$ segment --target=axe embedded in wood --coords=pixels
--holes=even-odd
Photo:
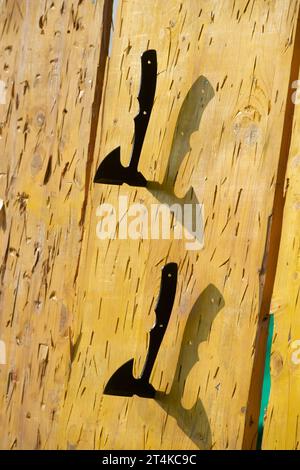
[[[105,387],[104,394],[110,395],[129,396],[137,395],[141,397],[150,398],[154,398],[156,392],[154,388],[150,383],[150,378],[158,352],[168,325],[176,293],[178,267],[176,263],[169,263],[162,269],[162,275],[160,292],[157,305],[155,309],[156,315],[156,323],[150,333],[149,349],[143,371],[140,378],[136,379],[133,374],[133,359],[129,360],[114,373]]]
[[[141,86],[138,98],[140,105],[140,113],[134,118],[135,128],[134,144],[130,164],[126,167],[121,164],[121,150],[119,146],[115,149],[103,160],[98,169],[93,183],[120,185],[125,183],[131,186],[137,186],[144,187],[147,185],[147,181],[144,177],[138,170],[138,165],[153,106],[156,88],[157,78],[157,58],[155,50],[148,50],[143,53],[141,60],[141,67],[142,71],[141,80]]]

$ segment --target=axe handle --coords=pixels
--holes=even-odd
[[[155,50],[148,50],[143,53],[141,60],[141,85],[138,99],[140,106],[139,114],[134,118],[135,127],[134,140],[134,144],[130,162],[130,167],[132,171],[137,171],[139,160],[145,137],[151,114],[153,106],[156,88],[157,78],[157,56]]]
[[[155,309],[156,315],[156,323],[150,333],[149,347],[146,362],[140,379],[149,383],[150,378],[156,358],[169,322],[174,302],[176,291],[178,267],[176,263],[169,263],[163,268],[162,273],[160,292],[157,305]]]

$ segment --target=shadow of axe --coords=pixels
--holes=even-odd
[[[179,171],[185,158],[191,152],[190,140],[193,133],[199,130],[201,120],[204,112],[209,103],[215,95],[214,91],[210,83],[204,76],[200,76],[194,83],[187,94],[183,102],[179,113],[173,138],[171,150],[168,165],[163,183],[148,182],[147,188],[156,198],[162,202],[168,200],[169,204],[174,203],[178,203],[182,205],[185,203],[198,203],[192,186],[182,198],[176,196],[174,189]]]
[[[211,433],[208,419],[201,400],[197,400],[192,409],[186,409],[182,407],[181,402],[188,377],[193,367],[199,362],[198,349],[201,343],[208,340],[213,323],[215,318],[219,312],[225,305],[224,298],[220,292],[214,285],[210,284],[201,294],[195,303],[189,315],[185,328],[173,383],[169,394],[157,392],[155,397],[157,402],[167,413],[175,418],[179,426],[192,441],[199,447],[206,448],[210,448],[211,444]]]

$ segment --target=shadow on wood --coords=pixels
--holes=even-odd
[[[208,105],[213,98],[215,94],[211,84],[206,77],[200,76],[194,83],[187,94],[184,100],[179,113],[174,134],[168,165],[163,183],[149,182],[147,188],[161,204],[167,204],[171,206],[175,204],[179,206],[174,213],[176,218],[179,213],[184,225],[185,222],[182,216],[185,203],[195,206],[199,204],[194,190],[191,186],[182,199],[176,195],[174,190],[178,174],[185,159],[189,157],[191,151],[190,140],[193,133],[199,131],[199,128],[203,114]],[[193,230],[192,227],[185,227],[189,230]]]
[[[225,304],[222,294],[214,285],[210,284],[202,293],[194,304],[187,321],[185,328],[173,383],[169,394],[156,393],[156,401],[167,413],[175,418],[179,426],[200,449],[210,449],[212,445],[212,437],[208,417],[201,401],[199,398],[191,409],[185,409],[181,404],[185,386],[188,376],[195,365],[199,360],[198,351],[199,345],[203,342],[208,340],[215,317]]]

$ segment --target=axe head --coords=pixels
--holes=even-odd
[[[119,368],[112,376],[108,382],[104,390],[104,394],[109,395],[115,395],[120,396],[131,397],[135,395],[145,398],[154,398],[156,392],[153,386],[148,382],[140,378],[138,379],[134,378],[133,373],[133,367],[134,361],[131,359]]]
[[[129,165],[128,167],[124,167],[121,162],[121,158],[120,147],[118,147],[107,155],[100,165],[97,171],[94,179],[94,183],[103,184],[121,185],[125,183],[131,186],[147,187],[147,181],[141,173],[134,169]]]

